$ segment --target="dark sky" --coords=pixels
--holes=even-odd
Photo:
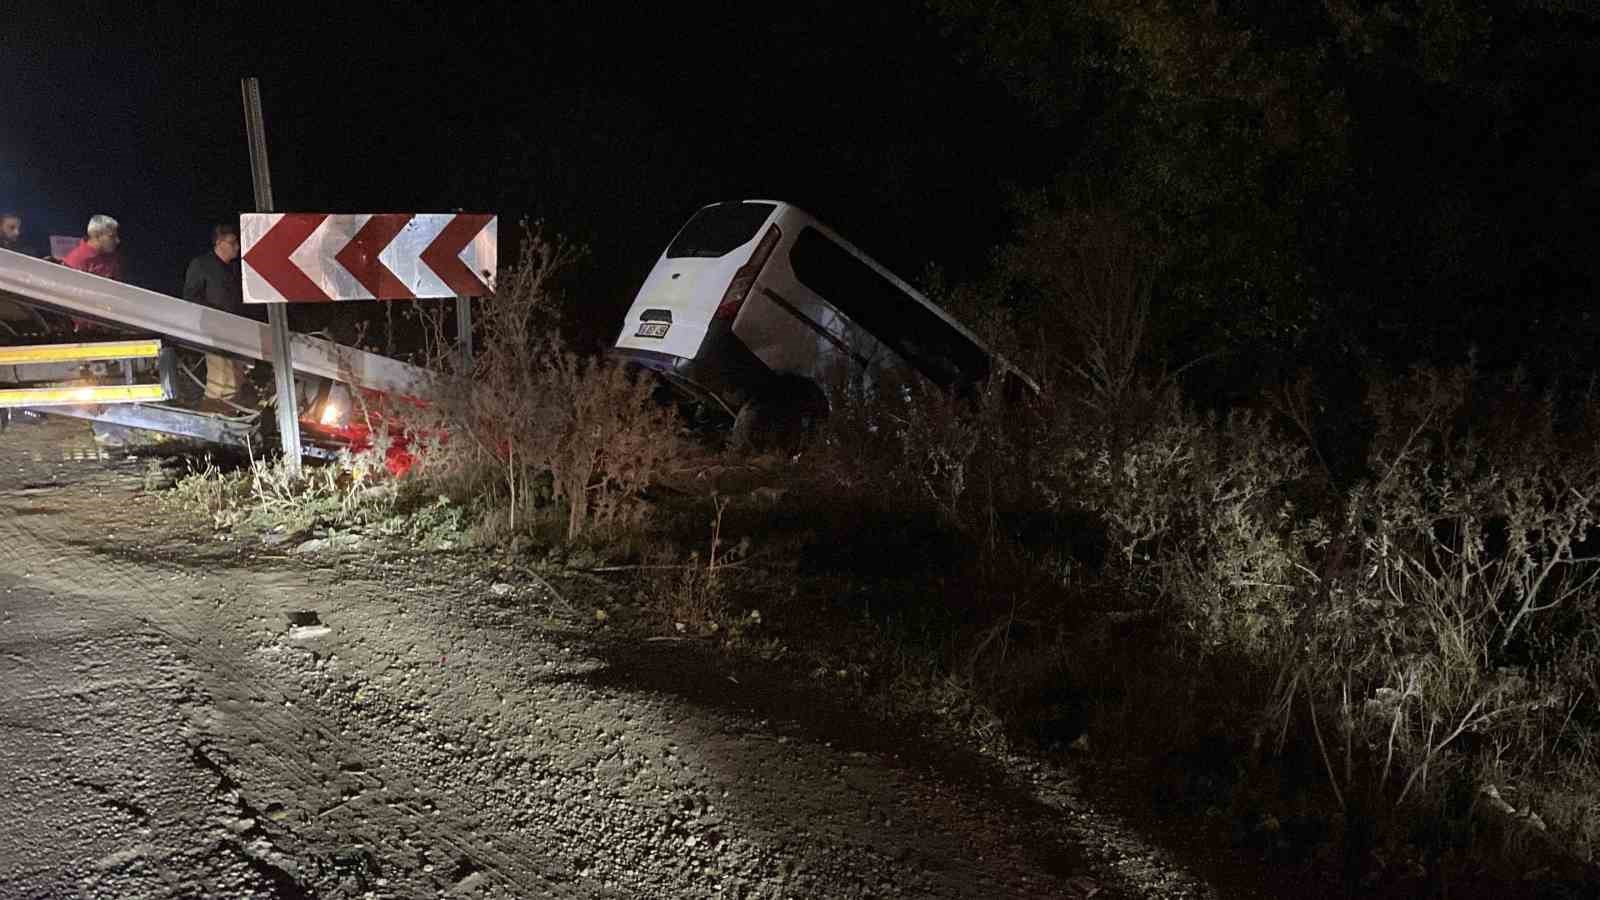
[[[934,260],[960,274],[975,269],[1005,232],[1005,184],[1035,182],[1052,169],[1045,138],[1004,91],[959,57],[963,37],[945,35],[920,0],[803,3],[671,4],[643,14],[631,4],[555,3],[412,5],[319,4],[273,12],[273,5],[13,1],[0,24],[0,203],[22,208],[35,243],[50,233],[76,233],[95,211],[121,220],[134,281],[175,290],[186,258],[204,249],[208,224],[253,208],[238,83],[243,75],[261,78],[277,207],[285,211],[437,211],[462,208],[498,213],[506,236],[522,216],[537,216],[592,245],[592,298],[604,317],[617,315],[677,226],[701,203],[756,195],[798,202],[908,278]]]

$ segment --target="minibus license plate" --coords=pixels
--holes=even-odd
[[[670,327],[670,323],[657,322],[645,322],[640,324],[636,336],[640,337],[657,338],[661,338],[666,335]]]

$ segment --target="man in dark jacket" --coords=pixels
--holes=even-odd
[[[27,249],[22,244],[22,216],[18,213],[6,210],[0,209],[0,249],[26,253]]]
[[[188,266],[183,289],[183,298],[224,312],[244,316],[250,315],[243,302],[239,234],[236,225],[222,224],[213,229],[211,250],[195,258]],[[214,412],[233,412],[245,382],[246,365],[241,361],[223,354],[207,353],[206,358],[207,381],[201,409]]]
[[[237,315],[245,314],[242,298],[242,278],[239,260],[240,250],[239,234],[236,226],[225,224],[213,228],[211,251],[194,258],[188,266],[183,289],[184,299]]]
[[[4,209],[0,209],[0,249],[31,255],[22,243],[22,227],[23,221],[21,215]],[[27,308],[8,300],[0,300],[0,334],[16,333],[23,326],[17,323],[33,324],[33,316]]]
[[[9,300],[0,300],[0,335],[25,332],[49,332],[57,327],[68,329],[67,319],[54,313],[45,313]],[[6,250],[32,257],[39,255],[25,237],[23,216],[19,213],[0,207],[0,249]],[[44,258],[59,262],[50,257]]]

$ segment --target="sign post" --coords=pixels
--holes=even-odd
[[[456,309],[458,341],[463,376],[470,372],[474,353],[471,311],[471,296],[461,295],[456,298]]]
[[[274,376],[277,389],[277,417],[285,465],[291,474],[298,475],[301,467],[301,447],[298,418],[298,408],[291,355],[287,308],[283,301],[268,305],[268,318],[271,335]],[[271,213],[274,208],[258,80],[252,77],[243,80],[244,105],[257,213]]]

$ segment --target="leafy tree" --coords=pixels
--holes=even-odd
[[[1180,362],[1210,351],[1228,351],[1208,371],[1210,389],[1249,389],[1301,364],[1341,361],[1363,347],[1389,363],[1460,359],[1478,345],[1482,364],[1495,367],[1534,353],[1552,368],[1579,364],[1600,334],[1600,319],[1590,312],[1598,275],[1587,228],[1573,226],[1599,213],[1600,14],[1577,2],[1460,0],[1328,0],[1319,4],[1142,0],[929,0],[953,32],[969,36],[976,62],[1025,100],[1061,143],[1061,177],[1015,204],[1023,226],[1007,260],[1048,257],[1048,246],[1029,246],[1081,221],[1085,210],[1109,208],[1143,235],[1153,285],[1151,356]],[[1053,301],[1049,291],[1016,290],[1010,302],[1020,308]]]

